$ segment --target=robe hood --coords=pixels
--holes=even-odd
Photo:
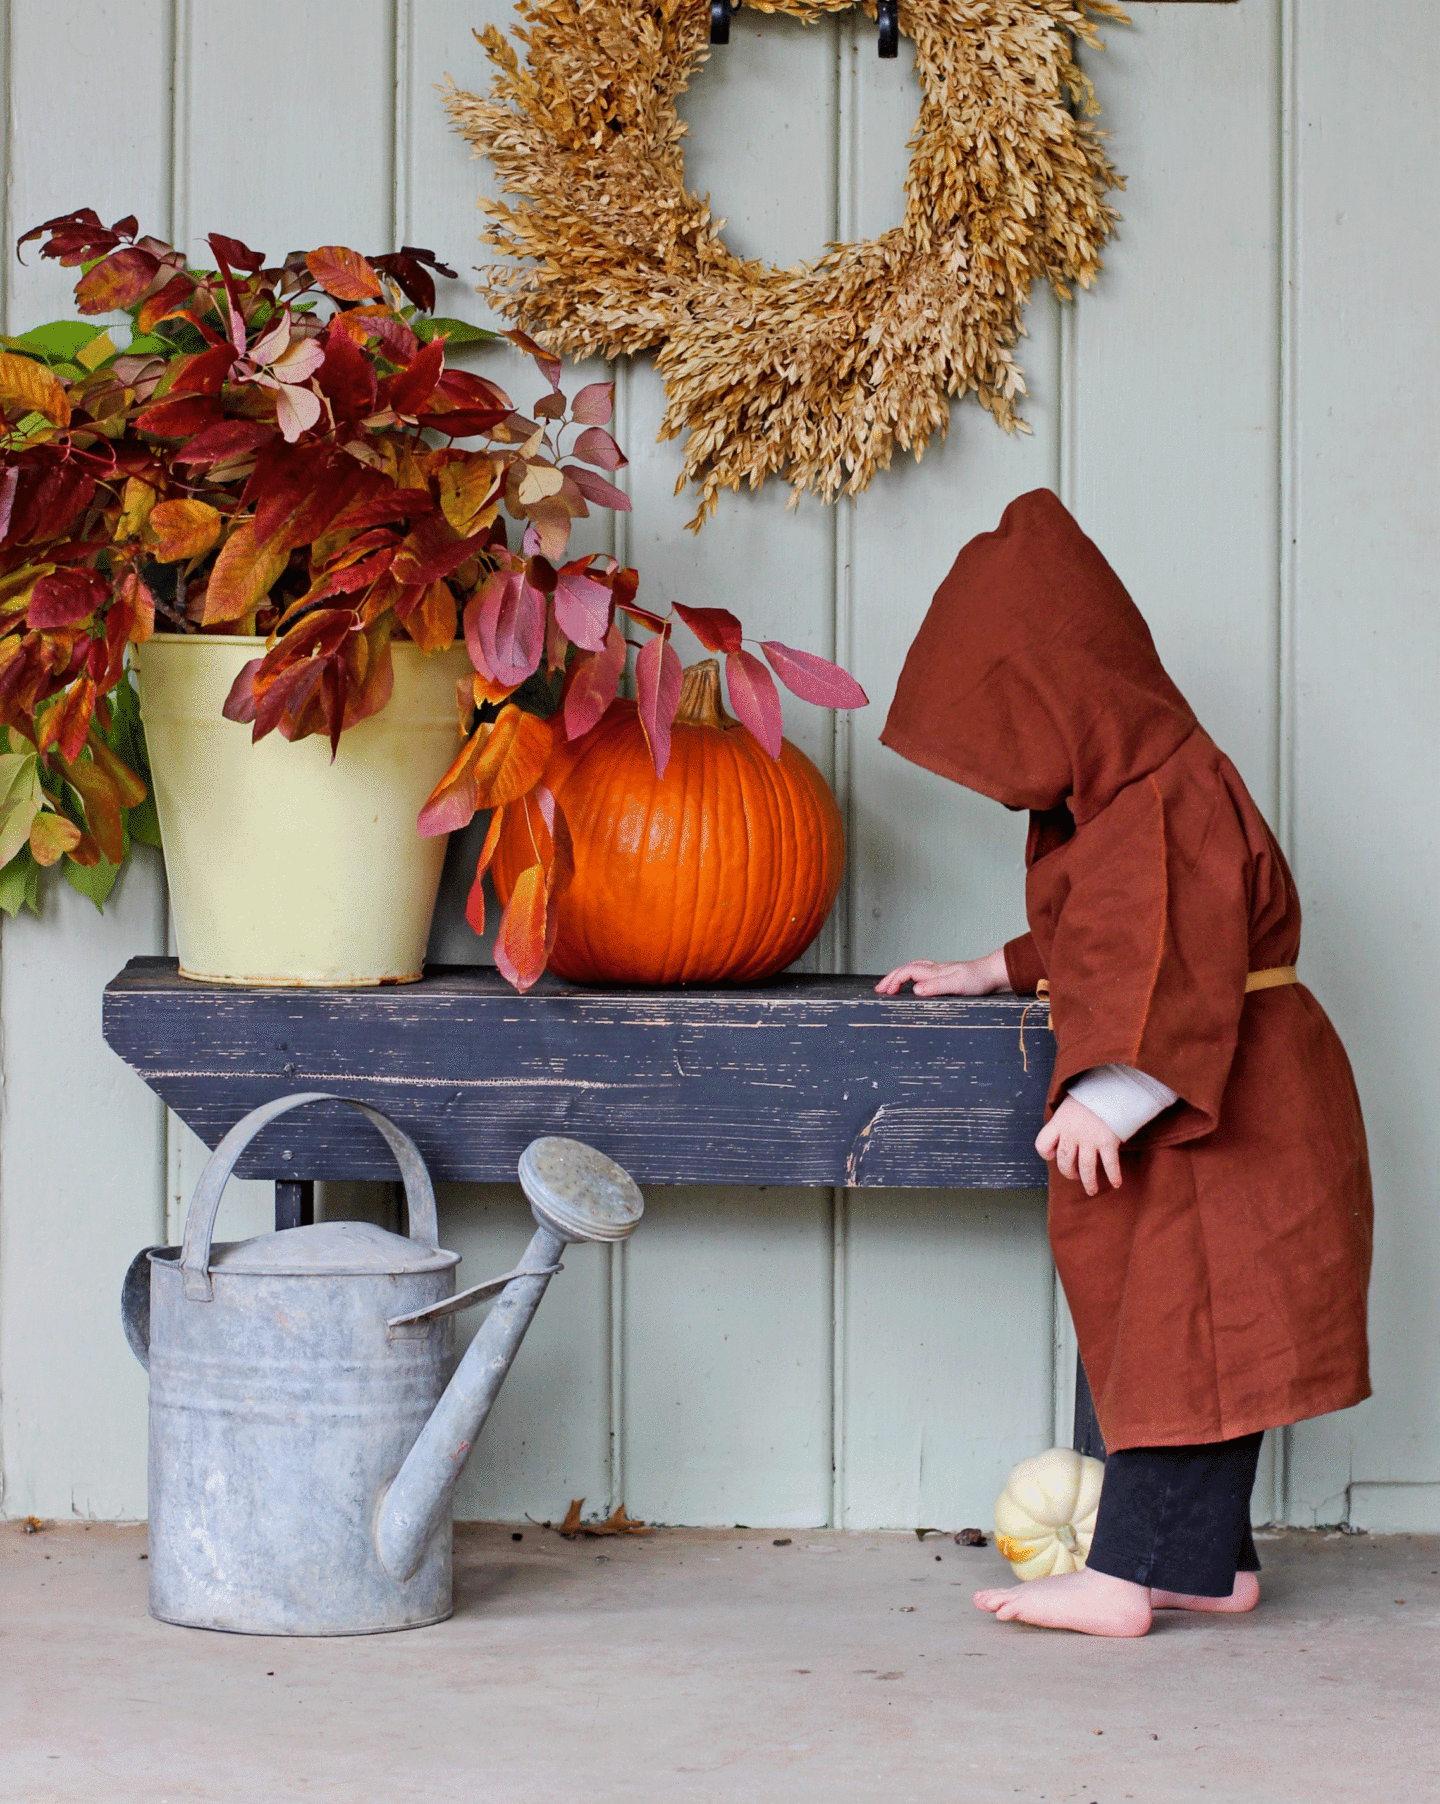
[[[979,535],[964,547],[937,592],[907,656],[881,739],[903,757],[1013,808],[1043,813],[1068,803],[1078,824],[1101,812],[1122,789],[1157,770],[1196,728],[1196,718],[1159,660],[1145,621],[1103,556],[1052,492],[1041,488],[1012,501],[995,531]]]

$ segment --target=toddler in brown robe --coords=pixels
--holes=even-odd
[[[1048,1230],[1109,1456],[1093,1547],[1084,1570],[975,1595],[996,1616],[1117,1636],[1146,1633],[1154,1607],[1249,1610],[1259,1597],[1248,1504],[1263,1430],[1355,1404],[1369,1394],[1365,1324],[1373,1213],[1363,1123],[1348,1059],[1322,1008],[1296,977],[1301,911],[1286,860],[1232,765],[1211,741],[1162,667],[1143,619],[1113,572],[1054,495],[1040,489],[1013,502],[997,528],[963,548],[911,646],[881,739],[906,758],[1013,808],[1029,810],[1025,935],[976,962],[902,964],[876,986],[889,995],[911,980],[918,995],[1048,991],[1057,1060],[1037,1149],[1050,1164]]]

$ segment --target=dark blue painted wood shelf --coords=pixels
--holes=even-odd
[[[1043,1006],[1032,1005],[1021,1044],[1022,999],[879,998],[871,978],[786,976],[761,987],[654,990],[573,987],[548,979],[523,998],[485,968],[441,968],[414,985],[361,990],[236,988],[181,978],[174,960],[135,958],[104,992],[104,1034],[110,1046],[210,1145],[257,1103],[300,1088],[329,1090],[377,1105],[412,1134],[437,1181],[514,1180],[519,1153],[534,1136],[555,1132],[584,1139],[616,1158],[641,1182],[676,1184],[1027,1188],[1044,1184],[1044,1168],[1033,1148],[1054,1052]],[[253,1145],[240,1175],[285,1180],[394,1177],[383,1145],[348,1111],[315,1109],[289,1115]]]

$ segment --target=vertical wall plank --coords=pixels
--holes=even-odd
[[[26,248],[24,266],[15,261],[15,238],[47,218],[89,204],[108,222],[134,211],[144,229],[169,228],[170,5],[162,0],[11,0],[9,11],[10,132],[5,257],[11,331],[74,312],[73,287],[79,273],[39,259],[38,243]]]
[[[669,1194],[626,1249],[623,1456],[629,1506],[667,1520],[801,1524],[827,1521],[830,1501],[830,1243],[828,1198],[821,1193],[776,1191]],[[742,12],[685,97],[687,183],[727,218],[726,238],[735,251],[789,264],[816,253],[835,230],[835,30]],[[786,486],[772,482],[758,495],[728,496],[697,538],[683,530],[696,505],[692,494],[673,495],[680,446],[656,444],[664,398],[649,359],[638,359],[628,371],[630,482],[629,558],[641,569],[641,601],[731,606],[755,637],[773,637],[828,656],[833,646],[833,525],[828,511],[810,499],[790,513]],[[832,761],[829,718],[785,696],[785,732],[827,771]],[[684,631],[678,647],[686,664],[705,654]]]
[[[841,1525],[853,1528],[988,1525],[1004,1479],[1015,1462],[1051,1445],[1051,1284],[1043,1205],[1023,1197],[975,1193],[859,1191],[850,1200],[844,1511]]]
[[[852,969],[878,972],[911,956],[975,957],[1023,929],[1023,819],[902,760],[877,742],[906,650],[956,552],[975,533],[991,529],[1014,495],[1058,481],[1058,309],[1048,292],[1035,293],[1020,354],[1030,391],[1023,410],[1032,434],[1006,437],[972,400],[953,407],[948,438],[933,441],[917,468],[903,453],[855,505],[849,525],[852,667],[873,701],[850,727],[850,932]],[[1009,1462],[1048,1443],[1052,1380],[1050,1263],[1036,1201],[1009,1197],[992,1217],[992,1201],[964,1194],[852,1193],[845,1262],[843,1469],[839,1483],[844,1522],[856,1527],[924,1522],[960,1526],[953,1512],[984,1522]],[[921,94],[906,47],[895,63],[876,58],[873,31],[861,27],[851,37],[856,119],[856,233],[873,236],[902,217],[908,141]],[[983,1327],[963,1305],[974,1271],[986,1273],[987,1316]]]
[[[789,264],[818,251],[834,231],[835,29],[742,12],[732,26],[730,45],[715,50],[681,105],[687,124],[686,179],[693,192],[710,194],[732,250]],[[696,509],[694,494],[673,495],[681,444],[656,444],[665,402],[649,359],[635,359],[630,372],[630,557],[642,572],[641,602],[732,606],[755,638],[778,636],[806,649],[828,654],[832,640],[832,526],[828,511],[812,499],[787,512],[789,490],[783,482],[769,482],[760,494],[723,495],[718,512],[697,537],[683,530]],[[786,734],[826,769],[830,762],[830,726],[825,714],[781,692]],[[683,629],[676,643],[685,663],[706,655]]]
[[[213,230],[240,238],[278,261],[291,250],[340,241],[364,252],[389,248],[393,203],[394,0],[250,0],[239,8],[219,0],[189,0],[188,145],[188,232],[191,258],[214,267],[205,236]]]
[[[4,1093],[0,1113],[0,1427],[6,1515],[134,1517],[145,1511],[146,1383],[119,1330],[118,1286],[132,1255],[163,1237],[163,1126],[160,1105],[104,1045],[99,1026],[100,989],[131,953],[164,949],[163,880],[155,857],[142,849],[119,882],[102,916],[62,881],[49,883],[41,919],[23,915],[0,926],[0,1004],[3,1008]],[[75,274],[31,256],[26,268],[14,263],[12,246],[19,233],[57,213],[91,203],[109,220],[134,209],[147,223],[165,225],[169,210],[168,9],[162,0],[57,5],[51,0],[16,0],[9,8],[10,135],[3,253],[7,261],[7,330],[20,330],[72,311]],[[107,121],[103,155],[72,154],[89,121]]]
[[[877,742],[905,654],[936,589],[961,546],[977,532],[992,529],[1008,501],[1030,488],[1056,484],[1058,468],[1058,338],[1055,302],[1038,290],[1027,313],[1028,338],[1019,347],[1030,393],[1022,409],[1032,434],[1007,437],[972,400],[953,407],[947,439],[933,439],[918,467],[902,452],[856,504],[852,522],[855,672],[871,696],[871,707],[854,718],[851,781],[852,964],[858,970],[880,970],[907,957],[977,955],[1023,928],[1023,819],[901,760]],[[873,34],[857,36],[859,133],[858,234],[871,237],[901,217],[907,142],[919,109],[919,85],[906,59],[882,63],[874,54]]]
[[[475,293],[476,273],[493,254],[478,242],[486,220],[478,205],[481,196],[493,197],[499,190],[492,168],[451,126],[440,90],[451,77],[459,89],[483,95],[488,91],[492,70],[487,56],[472,34],[491,24],[508,31],[514,20],[510,0],[397,0],[397,34],[406,47],[403,103],[400,113],[403,136],[397,150],[397,238],[432,248],[457,271],[457,280],[437,282],[437,311],[501,328],[507,323],[489,312]]]
[[[623,1402],[625,1499],[632,1512],[654,1520],[710,1525],[815,1526],[828,1521],[830,1508],[829,1370],[830,1344],[828,1196],[815,1190],[652,1189],[647,1190],[647,1216],[628,1246]]]
[[[610,1275],[623,1250],[576,1246],[566,1251],[566,1273],[554,1282],[482,1437],[456,1497],[456,1515],[464,1519],[562,1516],[571,1497],[586,1497],[588,1512],[610,1503],[612,1412]],[[485,222],[477,200],[496,191],[495,175],[451,126],[439,88],[450,76],[462,90],[488,92],[492,67],[472,34],[491,22],[507,30],[515,19],[509,0],[396,0],[397,127],[394,240],[430,247],[458,273],[456,279],[437,278],[437,312],[502,329],[506,324],[475,293],[477,271],[492,255],[478,240]],[[442,1239],[465,1257],[463,1284],[507,1268],[533,1223],[518,1188],[454,1186],[442,1192]],[[431,962],[488,963],[497,911],[492,907],[490,937],[478,940],[464,919],[464,907],[486,823],[484,816],[450,846],[428,953]],[[543,382],[529,359],[506,345],[463,354],[460,361],[501,383],[522,406],[541,391]],[[610,517],[598,511],[573,534],[573,553],[614,548]],[[567,367],[563,380],[567,392],[606,376],[603,363]],[[457,1354],[477,1328],[481,1311],[456,1318]]]
[[[1226,7],[1133,5],[1131,28],[1106,24],[1107,52],[1086,55],[1111,135],[1109,149],[1128,182],[1117,203],[1125,218],[1097,289],[1075,309],[1072,507],[1117,570],[1152,627],[1163,659],[1212,735],[1233,759],[1272,821],[1277,799],[1276,657],[1278,628],[1279,315],[1278,3]]]
[[[492,23],[508,31],[516,21],[509,0],[395,0],[397,78],[394,240],[430,247],[458,273],[455,279],[437,277],[437,313],[504,330],[509,323],[489,309],[475,290],[478,273],[495,255],[478,240],[487,223],[478,201],[499,191],[493,170],[453,128],[443,105],[443,91],[451,77],[458,88],[482,95],[488,92],[493,68],[473,33]],[[458,353],[457,360],[500,382],[522,407],[544,393],[544,384],[530,359],[508,345]],[[571,555],[614,548],[610,516],[598,510],[588,522],[578,522],[573,534]],[[567,393],[607,375],[603,362],[592,360],[567,366],[562,381]]]
[[[1440,1465],[1440,1286],[1440,1163],[1433,1128],[1440,1036],[1434,1009],[1409,1005],[1440,988],[1440,839],[1433,800],[1440,631],[1435,574],[1435,475],[1440,466],[1440,425],[1427,372],[1433,367],[1440,204],[1433,173],[1440,160],[1440,37],[1426,0],[1358,10],[1330,0],[1295,8],[1298,276],[1294,469],[1298,506],[1295,698],[1295,854],[1307,922],[1302,971],[1336,1022],[1351,1054],[1366,1112],[1376,1189],[1376,1262],[1371,1294],[1372,1401],[1291,1432],[1291,1511],[1298,1522],[1342,1520],[1348,1484],[1357,1482],[1359,1525],[1433,1530]]]

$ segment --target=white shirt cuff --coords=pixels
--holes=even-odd
[[[1177,1092],[1139,1070],[1122,1065],[1112,1064],[1086,1071],[1068,1085],[1068,1093],[1105,1122],[1123,1143],[1178,1099]]]

